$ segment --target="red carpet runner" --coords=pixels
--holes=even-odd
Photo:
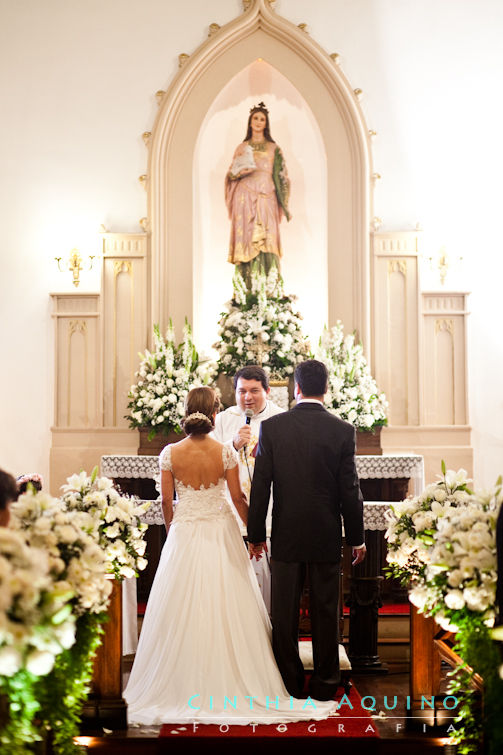
[[[362,707],[360,694],[352,687],[349,696],[344,696],[342,689],[336,699],[343,703],[337,715],[323,721],[306,721],[293,723],[265,725],[261,724],[243,726],[191,724],[182,725],[164,724],[160,730],[159,737],[176,739],[183,738],[196,739],[225,737],[230,738],[247,738],[256,737],[262,739],[285,737],[305,738],[318,737],[326,738],[363,737],[374,738],[379,736],[375,721],[371,717],[371,713]],[[368,699],[364,701],[369,707],[372,701]]]

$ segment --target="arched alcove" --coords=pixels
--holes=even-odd
[[[327,251],[327,189],[326,152],[318,125],[306,102],[291,82],[264,60],[258,58],[233,77],[217,96],[202,123],[194,153],[193,168],[194,205],[193,266],[193,327],[198,336],[198,344],[205,352],[215,340],[218,317],[232,290],[233,266],[227,262],[230,226],[224,199],[224,178],[236,147],[244,139],[249,108],[263,100],[269,111],[272,138],[281,146],[291,183],[289,208],[293,219],[288,223],[284,217],[281,226],[281,240],[283,251],[281,266],[286,292],[298,295],[298,307],[304,318],[304,332],[312,339],[319,337],[321,323],[326,323],[328,318]]]
[[[191,321],[194,314],[195,236],[195,196],[193,160],[199,134],[207,116],[220,94],[233,78],[260,58],[291,83],[316,122],[326,155],[326,269],[320,272],[321,287],[326,288],[328,324],[342,318],[347,329],[357,328],[368,349],[369,344],[370,276],[369,269],[370,165],[368,134],[356,96],[337,65],[307,34],[273,12],[267,0],[255,0],[239,18],[223,27],[186,60],[164,96],[152,132],[148,177],[149,217],[151,230],[150,305],[151,319],[164,327],[170,316],[179,328],[187,315]],[[306,270],[310,264],[308,238],[305,253]],[[217,254],[226,256],[226,248]]]

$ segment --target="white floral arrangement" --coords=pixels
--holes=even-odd
[[[114,574],[116,579],[133,577],[148,564],[144,556],[146,545],[144,537],[148,525],[141,522],[139,517],[146,509],[147,504],[138,505],[135,500],[119,493],[113,486],[112,480],[97,476],[97,467],[89,477],[84,471],[68,478],[67,484],[63,485],[62,500],[66,510],[85,514],[89,534],[93,535],[104,554],[107,564],[107,571]]]
[[[393,565],[396,575],[408,581],[424,577],[425,568],[430,562],[430,556],[438,527],[438,521],[453,508],[464,506],[474,498],[469,486],[466,471],[461,469],[456,472],[444,468],[442,477],[435,483],[428,485],[420,495],[408,498],[403,501],[391,503],[387,516],[389,523],[385,536],[388,542],[387,562]]]
[[[67,584],[56,579],[51,572],[47,555],[43,550],[29,546],[22,533],[1,526],[0,536],[0,677],[12,677],[23,669],[35,676],[46,676],[53,668],[55,659],[64,649],[72,646],[75,640],[75,618],[72,613],[71,601],[73,594]]]
[[[355,334],[344,335],[342,321],[337,321],[336,325],[330,329],[325,327],[320,339],[316,357],[326,365],[328,372],[328,389],[325,399],[325,405],[333,414],[347,421],[360,430],[369,430],[387,424],[387,415],[388,403],[384,394],[378,388],[363,353],[362,345],[355,342]]]
[[[183,341],[177,346],[175,340],[174,329],[170,320],[165,336],[161,334],[158,325],[154,325],[154,351],[145,350],[140,366],[135,375],[137,382],[130,387],[127,419],[131,428],[150,428],[149,440],[157,433],[168,434],[171,430],[182,434],[181,421],[184,415],[184,404],[186,396],[191,388],[211,383],[216,374],[216,365],[209,360],[201,361],[194,345],[190,326],[186,321],[183,332]]]
[[[422,495],[391,505],[390,523],[386,535],[388,542],[388,560],[394,573],[409,583],[409,600],[422,612],[432,616],[446,630],[456,632],[459,626],[470,622],[470,614],[477,614],[489,626],[494,622],[497,573],[496,568],[496,518],[502,501],[501,484],[497,484],[493,492],[473,493],[469,488],[465,470],[446,471],[443,464],[443,476],[438,482],[427,487]]]
[[[95,521],[91,515],[84,511],[67,511],[61,501],[43,492],[36,493],[33,488],[11,505],[11,525],[14,529],[21,530],[31,545],[44,550],[47,554],[49,570],[54,579],[58,581],[59,589],[74,596],[72,602],[76,615],[81,615],[86,612],[100,613],[106,610],[112,587],[111,582],[106,577],[108,564],[105,553],[97,542]]]
[[[233,376],[237,370],[248,364],[260,364],[271,378],[284,379],[292,375],[297,365],[308,357],[310,346],[301,329],[302,317],[295,308],[296,297],[285,294],[282,280],[275,266],[266,274],[258,268],[252,270],[249,290],[241,274],[236,270],[233,280],[233,299],[227,303],[227,311],[221,315],[218,331],[220,339],[213,345],[218,354],[218,372]]]

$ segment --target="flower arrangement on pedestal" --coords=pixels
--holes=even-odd
[[[182,342],[177,346],[175,341],[174,330],[170,319],[166,335],[162,336],[158,325],[154,325],[154,351],[146,350],[136,375],[137,381],[131,388],[128,394],[129,401],[127,418],[131,428],[149,428],[149,441],[158,433],[167,434],[171,432],[182,433],[181,420],[184,414],[184,400],[190,388],[209,384],[215,376],[215,364],[208,361],[201,362],[192,339],[191,329],[187,321],[184,326]]]
[[[409,600],[425,615],[432,616],[442,628],[456,634],[456,650],[463,660],[452,674],[449,691],[461,701],[455,721],[454,741],[462,746],[459,752],[475,751],[483,729],[490,732],[491,752],[500,752],[503,745],[503,682],[499,675],[500,653],[490,634],[496,613],[497,558],[496,545],[496,521],[503,498],[501,478],[492,491],[475,493],[469,489],[465,470],[447,471],[443,462],[440,481],[427,487],[422,495],[392,504],[387,533],[389,571],[409,586]],[[475,672],[484,679],[484,718],[476,718],[470,683]]]
[[[274,266],[268,274],[257,268],[252,270],[250,287],[248,288],[241,274],[236,270],[233,280],[233,298],[227,305],[227,311],[220,316],[218,333],[221,339],[213,345],[218,353],[218,373],[233,376],[239,368],[249,364],[260,364],[271,378],[283,379],[293,375],[296,365],[309,356],[309,343],[302,333],[301,326],[302,317],[295,309],[295,296],[285,294],[282,279]]]
[[[387,424],[387,414],[388,403],[384,394],[379,391],[363,353],[363,346],[355,342],[354,334],[344,335],[343,325],[339,320],[331,329],[325,328],[322,333],[316,355],[319,360],[325,363],[329,374],[328,391],[325,397],[325,406],[337,416],[349,422],[359,430],[368,431]]]

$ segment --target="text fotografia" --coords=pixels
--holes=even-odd
[[[209,710],[227,712],[244,708],[250,712],[258,709],[279,710],[279,696],[273,697],[266,696],[265,700],[253,695],[247,695],[241,698],[236,695],[228,697],[224,695],[222,699],[209,695]],[[382,707],[378,706],[377,698],[370,696],[363,696],[356,706],[349,699],[345,693],[337,704],[336,710],[341,712],[345,709],[353,711],[359,707],[363,710],[375,713],[379,710],[392,711],[400,707],[398,696],[384,696],[382,700]],[[419,708],[423,710],[434,709],[440,705],[446,710],[453,711],[458,706],[458,697],[451,695],[447,695],[440,699],[424,696],[413,707],[410,695],[405,698],[405,709],[410,710]],[[314,712],[317,710],[316,701],[309,697],[305,699],[299,699],[289,696],[289,710],[310,710]],[[189,710],[196,711],[201,709],[201,694],[193,694],[188,701]]]
[[[364,735],[376,734],[376,728],[374,723],[368,723],[357,735]],[[317,727],[320,722],[314,722],[307,724],[305,731],[310,734],[317,734]],[[219,725],[219,733],[226,734],[230,732],[232,724],[226,723]],[[346,735],[347,733],[344,723],[338,721],[336,735]],[[288,724],[283,723],[275,725],[275,729],[280,733],[285,733],[289,731]],[[198,733],[199,728],[204,722],[202,719],[199,723],[191,722],[187,722],[192,724],[192,734]],[[405,723],[395,723],[395,732],[398,734],[402,733],[405,727]],[[253,735],[260,724],[260,720],[255,722],[251,722],[246,726],[252,729]],[[458,731],[451,723],[445,731],[447,735]],[[424,734],[427,732],[427,727],[425,723],[422,730]],[[180,731],[186,732],[186,727],[180,727]],[[179,731],[175,730],[170,733],[178,735]],[[353,730],[353,737],[357,734]],[[263,723],[269,723],[265,720]]]

